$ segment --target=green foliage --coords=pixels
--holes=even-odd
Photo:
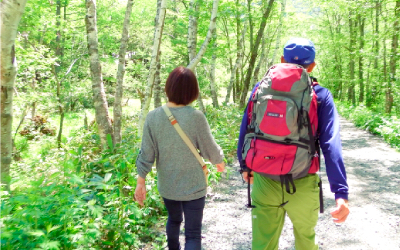
[[[62,149],[57,149],[54,137],[41,136],[39,140],[30,140],[17,134],[15,144],[14,162],[12,166],[13,193],[3,193],[1,200],[1,246],[5,249],[98,249],[106,248],[133,249],[145,246],[159,250],[166,240],[157,227],[165,222],[165,209],[156,188],[157,180],[155,170],[149,174],[147,180],[148,197],[145,208],[139,208],[133,200],[133,193],[136,182],[136,169],[134,164],[141,143],[136,128],[137,114],[124,114],[123,131],[122,143],[114,148],[109,138],[109,150],[102,152],[96,125],[87,130],[82,127],[83,114],[81,110],[93,107],[85,22],[85,3],[77,0],[57,1],[32,0],[28,2],[20,24],[16,41],[16,54],[19,66],[16,78],[14,108],[16,116],[36,102],[36,113],[55,117],[60,102],[66,111],[62,139]],[[364,101],[357,100],[358,107],[338,104],[339,111],[357,125],[375,134],[379,134],[395,147],[400,148],[400,119],[395,117],[383,116],[388,67],[393,31],[391,25],[394,21],[394,0],[385,1],[378,21],[374,19],[374,4],[360,1],[351,2],[340,0],[333,5],[328,0],[305,1],[288,1],[283,24],[279,24],[280,2],[276,1],[264,33],[266,44],[266,62],[262,63],[260,74],[265,73],[265,69],[273,58],[278,63],[283,43],[292,36],[310,37],[317,46],[317,66],[314,72],[338,99],[345,100],[349,83],[355,83],[355,94],[361,94],[361,81],[356,78],[350,81],[349,62],[351,54],[358,60],[362,56],[365,90]],[[213,40],[196,70],[203,98],[209,96],[209,65],[213,52],[217,53],[216,70],[217,91],[229,81],[231,63],[235,63],[237,52],[237,41],[245,23],[251,18],[254,39],[267,1],[252,2],[249,9],[246,1],[221,0],[217,22],[217,49],[212,50]],[[136,1],[131,17],[124,84],[124,98],[142,98],[147,81],[154,31],[154,19],[156,12],[156,1]],[[101,0],[97,2],[99,53],[108,105],[112,105],[115,91],[118,53],[125,10],[126,1]],[[189,10],[187,1],[170,1],[168,5],[161,47],[161,80],[163,84],[170,71],[179,65],[188,65],[187,40]],[[237,140],[242,112],[235,103],[217,108],[206,106],[206,115],[216,142],[223,148],[228,164],[236,158]],[[351,53],[349,46],[349,19],[355,20],[357,13],[366,18],[364,49],[359,48],[360,40],[355,41],[355,48]],[[198,16],[197,52],[205,38],[208,30],[212,1],[197,1],[200,5]],[[240,96],[241,86],[248,67],[250,44],[250,27],[247,28],[243,49],[244,58],[239,69],[235,95]],[[394,80],[392,88],[396,115],[400,113],[399,80]],[[210,164],[209,184],[213,185],[222,177]],[[34,123],[29,123],[27,131],[39,131]],[[58,81],[61,86],[59,100],[56,93]],[[379,22],[380,30],[375,33],[374,22]],[[60,2],[60,16],[56,17],[56,8]],[[280,37],[278,41],[278,25],[282,25]],[[51,125],[58,126],[58,116]],[[379,44],[379,51],[375,52],[375,44]],[[398,79],[399,70],[393,78]],[[240,23],[236,28],[236,17]],[[355,70],[362,71],[357,64]],[[276,44],[278,53],[274,56]],[[89,117],[89,123],[95,118]]]
[[[20,152],[25,152],[29,149],[29,145],[28,140],[26,137],[17,137],[17,140],[15,140],[15,147],[17,152],[22,153]]]
[[[125,116],[125,124],[132,124],[123,130],[122,146],[113,147],[100,153],[100,141],[96,130],[89,131],[82,128],[77,121],[82,119],[82,114],[66,113],[65,123],[75,127],[66,136],[62,150],[56,149],[55,138],[49,137],[36,144],[31,143],[27,146],[27,140],[18,136],[16,142],[17,147],[22,153],[28,150],[33,154],[24,156],[24,160],[13,165],[13,192],[10,194],[3,192],[1,203],[1,245],[3,249],[16,249],[20,248],[37,249],[95,249],[113,247],[120,249],[137,249],[152,242],[151,249],[158,249],[165,244],[165,237],[157,227],[164,226],[166,213],[162,200],[157,190],[157,180],[155,170],[148,174],[146,183],[148,192],[145,207],[141,208],[133,200],[133,194],[136,184],[136,169],[134,163],[139,152],[140,142],[136,127],[137,113],[133,116]],[[207,118],[217,142],[223,149],[228,162],[232,162],[235,157],[237,135],[241,118],[241,114],[235,104],[216,109],[207,105]],[[216,167],[209,164],[209,184],[214,185],[221,179],[221,174],[216,172]]]
[[[131,145],[111,149],[98,154],[99,141],[97,137],[97,131],[84,131],[77,129],[67,147],[59,153],[51,141],[42,145],[38,151],[42,154],[39,160],[30,159],[31,168],[35,170],[30,174],[31,179],[25,179],[24,188],[14,187],[14,191],[10,194],[3,192],[1,200],[1,249],[98,249],[112,246],[117,249],[137,249],[150,242],[156,242],[161,246],[166,238],[159,235],[154,225],[166,216],[162,200],[157,191],[157,181],[154,173],[149,174],[147,182],[148,195],[145,208],[140,208],[133,200],[133,194],[136,183],[136,169],[134,164],[139,150],[140,140],[137,136],[137,128],[130,127],[125,130],[123,144]],[[17,147],[24,149],[24,140],[19,139]],[[19,178],[14,178],[14,184],[23,185],[16,182]]]
[[[396,149],[400,150],[400,119],[394,116],[391,117],[383,115],[380,113],[372,111],[363,106],[359,106],[355,107],[346,103],[338,102],[337,105],[339,113],[346,118],[352,121],[356,126],[364,129],[374,134],[382,136],[385,140],[387,142]]]
[[[210,126],[213,135],[214,135],[216,142],[220,145],[223,150],[228,163],[232,163],[236,158],[236,153],[238,138],[242,116],[243,115],[239,108],[237,104],[227,104],[229,105],[222,106],[217,109],[209,105],[206,108],[206,116]]]

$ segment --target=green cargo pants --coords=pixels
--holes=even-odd
[[[319,249],[315,239],[315,228],[318,219],[319,205],[319,176],[316,174],[312,174],[300,179],[294,181],[297,190],[295,194],[291,195],[282,190],[281,183],[262,176],[256,173],[254,175],[254,182],[251,196],[254,204],[256,207],[252,209],[252,250],[278,250],[279,240],[284,223],[286,212],[292,222],[295,239],[295,246],[296,250],[315,250]],[[282,207],[282,193],[284,196],[284,200],[289,202]]]

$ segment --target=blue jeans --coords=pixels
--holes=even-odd
[[[196,200],[186,201],[177,201],[171,200],[164,198],[164,202],[168,212],[168,218],[166,228],[168,246],[169,250],[176,250],[181,249],[180,247],[179,238],[180,226],[183,220],[183,214],[185,218],[185,250],[201,250],[201,233],[203,213],[204,208],[205,204],[205,197],[201,198]]]

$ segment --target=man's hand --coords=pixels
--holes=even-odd
[[[244,171],[242,174],[242,176],[246,183],[248,183],[248,173],[250,172]],[[254,177],[253,176],[253,171],[251,171],[250,174],[250,184],[253,184]]]
[[[220,162],[222,163],[216,164],[217,170],[217,172],[223,172],[225,168],[225,162]]]
[[[137,185],[135,190],[135,194],[134,195],[137,202],[142,206],[144,206],[144,201],[146,198],[146,192],[145,179],[139,176],[137,180]]]
[[[342,199],[337,199],[336,202],[336,208],[335,210],[331,212],[331,214],[335,223],[344,223],[347,218],[349,214],[349,209],[348,200]]]

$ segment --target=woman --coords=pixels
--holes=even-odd
[[[136,162],[138,175],[135,198],[141,206],[146,198],[145,177],[151,170],[153,163],[156,162],[158,181],[158,190],[163,199],[168,212],[168,219],[166,227],[168,246],[170,250],[180,249],[179,237],[180,225],[185,215],[185,250],[201,249],[201,232],[203,212],[207,185],[202,168],[198,161],[172,125],[163,109],[160,107],[148,113],[144,126],[141,150]],[[206,119],[202,112],[194,109],[188,105],[198,98],[199,92],[198,82],[193,72],[189,69],[182,67],[177,67],[170,74],[166,82],[165,91],[168,98],[167,105],[183,130],[203,157],[217,166],[218,172],[222,172],[225,167],[222,150],[215,142]]]

